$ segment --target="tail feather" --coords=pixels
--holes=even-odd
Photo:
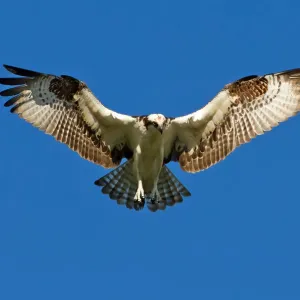
[[[95,180],[95,184],[99,186],[103,186],[102,191],[105,194],[110,194],[112,190],[116,187],[119,180],[124,173],[124,169],[126,168],[126,164],[123,164],[109,173],[102,177],[96,181]]]
[[[126,205],[126,208],[139,210],[143,208],[144,204],[135,202],[134,198],[137,188],[137,183],[132,172],[132,162],[128,161],[96,181],[95,184],[102,187],[102,191],[104,194],[108,194],[111,199],[116,200],[119,205]],[[154,212],[158,210],[163,210],[168,206],[172,206],[183,201],[183,196],[191,196],[190,192],[184,187],[170,170],[164,165],[161,170],[157,186],[160,195],[160,199],[158,202],[148,201],[146,202],[149,210]],[[146,199],[150,199],[150,194],[146,194]]]
[[[114,198],[119,194],[122,194],[126,192],[126,189],[128,185],[129,184],[127,180],[124,180],[124,175],[125,171],[123,170],[121,170],[107,185],[103,187],[102,192],[110,195],[112,199],[116,200],[118,198]],[[115,195],[115,197],[112,196]]]
[[[191,195],[189,191],[184,187],[171,171],[164,165],[161,171],[157,187],[161,198],[161,201],[158,203],[147,203],[149,209],[154,212],[157,210],[164,210],[168,206],[172,206],[183,201],[182,195],[186,197]]]
[[[132,209],[132,208],[139,209],[134,202],[134,198],[137,187],[137,184],[132,175],[131,166],[132,162],[128,161],[109,173],[97,180],[95,184],[103,187],[102,192],[109,195],[110,199],[117,200],[118,204],[122,205],[126,204],[126,207]]]
[[[117,200],[118,205],[119,204],[125,204],[128,202],[132,202],[132,208],[133,206],[133,200],[136,192],[137,186],[137,185],[132,175],[131,171],[130,173],[128,168],[124,168],[122,173],[115,180],[115,184],[113,188],[110,193],[111,200],[112,199]]]
[[[171,176],[165,169],[165,174],[161,174],[166,178],[166,180],[158,183],[158,190],[162,199],[166,201],[169,206],[171,206],[175,204],[177,202],[182,202],[183,199],[182,198],[176,186],[172,180]]]
[[[167,173],[168,173],[171,180],[174,184],[175,185],[177,190],[182,196],[186,197],[191,196],[191,194],[188,190],[176,177],[165,165],[165,169]]]

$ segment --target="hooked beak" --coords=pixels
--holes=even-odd
[[[165,128],[165,124],[160,125],[155,122],[150,123],[147,127],[147,124],[146,126],[147,130],[149,125],[151,125],[158,131],[162,134]]]

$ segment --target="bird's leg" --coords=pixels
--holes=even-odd
[[[140,146],[138,146],[134,157],[134,162],[136,173],[136,177],[138,185],[135,196],[134,197],[134,208],[137,210],[142,209],[144,206],[145,202],[145,198],[143,186],[142,181],[139,170],[139,160],[141,152],[141,150]]]
[[[142,182],[143,181],[139,179],[138,182],[138,186],[134,199],[136,201],[142,202],[140,201],[144,200],[145,196],[144,198],[144,192]]]
[[[138,180],[138,186],[134,199],[134,206],[135,210],[140,210],[144,207],[145,203],[144,191],[143,188],[142,181],[140,180]]]
[[[159,203],[161,199],[160,196],[157,186],[158,180],[159,179],[155,180],[153,189],[152,190],[150,197],[151,198],[151,202],[152,204],[157,203]]]

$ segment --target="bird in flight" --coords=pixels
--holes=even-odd
[[[161,114],[153,114],[141,116],[131,116],[118,113],[107,108],[99,101],[84,82],[67,75],[57,76],[4,65],[8,71],[21,77],[0,78],[0,84],[14,86],[0,92],[3,97],[12,96],[3,106],[11,107],[11,111],[28,122],[68,146],[82,157],[105,168],[114,168],[111,172],[96,181],[95,184],[102,187],[102,192],[111,198],[131,209],[140,210],[146,205],[152,211],[162,210],[177,203],[182,202],[184,197],[192,195],[174,175],[167,166],[170,161],[178,162],[182,170],[193,173],[206,169],[222,160],[239,146],[271,129],[295,114],[300,110],[300,68],[261,76],[248,76],[226,85],[206,106],[191,114],[174,118],[166,117]],[[123,158],[128,160],[121,164]]]

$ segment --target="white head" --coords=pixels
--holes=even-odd
[[[145,119],[145,125],[148,131],[149,129],[151,130],[155,129],[162,133],[165,128],[166,122],[166,117],[161,114],[149,114]]]

